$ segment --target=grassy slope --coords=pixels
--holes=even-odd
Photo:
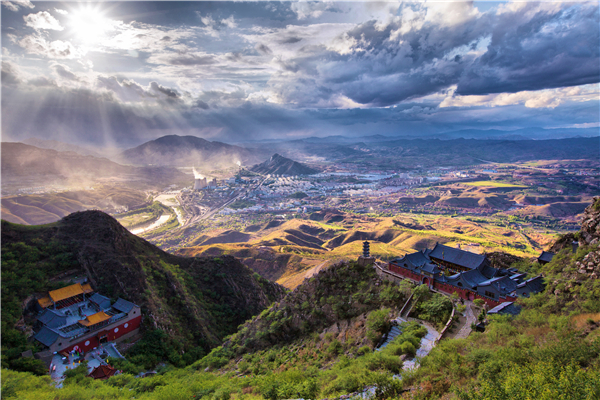
[[[472,333],[468,339],[444,339],[421,363],[420,368],[411,373],[404,373],[401,381],[390,378],[401,368],[400,355],[414,351],[410,334],[402,337],[382,352],[374,353],[359,340],[368,330],[370,317],[363,321],[367,328],[360,330],[356,318],[341,322],[359,313],[382,305],[384,289],[378,288],[367,270],[356,270],[356,278],[344,266],[321,273],[319,278],[306,283],[281,301],[240,327],[240,331],[202,360],[187,369],[172,370],[151,378],[136,379],[127,374],[112,378],[105,382],[69,380],[61,390],[51,388],[46,377],[36,378],[7,370],[2,371],[3,398],[36,399],[42,398],[65,399],[120,398],[157,399],[242,399],[329,398],[357,391],[368,385],[376,385],[382,389],[375,394],[378,398],[494,400],[559,399],[597,399],[600,395],[600,280],[584,280],[581,285],[557,294],[555,285],[573,282],[571,266],[592,249],[587,248],[574,255],[562,253],[549,265],[539,266],[553,284],[543,293],[523,302],[524,310],[518,318],[490,317],[486,333]],[[368,307],[342,317],[344,297],[357,296],[356,304]],[[324,327],[336,320],[327,334],[315,335]],[[401,394],[401,389],[408,389],[409,393]],[[203,372],[206,367],[215,372]]]
[[[223,336],[233,332],[238,324],[260,311],[282,295],[284,289],[265,280],[231,257],[213,258],[186,258],[170,255],[128,232],[111,217],[100,212],[83,212],[74,214],[52,225],[30,227],[2,222],[2,322],[3,344],[18,350],[27,346],[13,327],[20,318],[25,299],[33,294],[64,286],[69,283],[50,283],[50,279],[59,273],[70,270],[87,275],[97,291],[114,299],[120,296],[140,305],[145,316],[145,329],[159,328],[169,333],[169,338],[180,355],[183,350],[190,355],[179,361],[184,364],[194,361],[193,354],[198,355],[219,343]]]

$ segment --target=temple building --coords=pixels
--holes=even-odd
[[[89,285],[74,284],[54,291],[50,291],[48,296],[38,300],[40,313],[34,326],[34,333],[33,338],[43,345],[47,352],[53,353],[68,352],[75,349],[81,352],[86,352],[105,342],[113,341],[134,335],[138,332],[141,321],[141,311],[139,306],[120,298],[113,305],[108,298],[94,292]]]
[[[538,276],[525,280],[526,275],[513,268],[505,270],[493,268],[486,256],[473,253],[439,244],[435,245],[434,249],[428,249],[391,260],[388,264],[386,272],[411,281],[418,284],[426,284],[431,289],[449,294],[456,293],[464,300],[473,300],[479,297],[491,307],[495,307],[505,302],[513,302],[519,297],[529,297],[531,293],[541,292],[544,288],[543,278]]]

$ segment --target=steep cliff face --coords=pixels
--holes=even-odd
[[[145,328],[160,328],[187,347],[200,346],[206,349],[217,345],[224,336],[234,332],[238,325],[283,297],[285,289],[260,277],[233,257],[209,258],[192,258],[175,256],[164,252],[150,243],[131,234],[113,218],[99,211],[86,211],[72,214],[51,225],[28,227],[2,222],[2,250],[3,272],[18,275],[18,269],[37,269],[40,282],[49,282],[65,271],[87,276],[95,290],[114,299],[120,296],[142,306]],[[40,248],[47,249],[34,258],[22,255]],[[24,248],[22,252],[14,251],[18,245]],[[44,290],[44,284],[35,287]],[[64,260],[59,263],[51,260]],[[6,285],[3,279],[3,292]]]
[[[600,313],[600,197],[595,197],[593,203],[586,208],[582,222],[580,231],[574,234],[567,234],[560,239],[551,247],[551,251],[556,253],[551,262],[543,267],[542,273],[545,275],[548,287],[545,293],[547,306],[554,312],[563,311],[574,311]],[[573,253],[573,241],[579,245],[577,251]]]
[[[600,239],[600,197],[594,197],[594,201],[585,210],[583,219],[581,224],[580,239],[580,245],[587,245],[585,244],[593,245],[597,244]]]

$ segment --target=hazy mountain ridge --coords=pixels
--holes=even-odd
[[[44,185],[56,183],[65,183],[71,180],[90,183],[100,178],[113,178],[134,180],[141,180],[151,185],[162,185],[167,182],[190,179],[187,175],[173,168],[155,167],[133,167],[119,164],[106,158],[100,158],[82,155],[72,151],[61,152],[50,149],[42,149],[22,143],[3,142],[1,162],[3,186],[12,182],[20,183],[29,180],[34,184]]]
[[[299,175],[311,175],[320,172],[303,164],[282,156],[278,154],[274,154],[270,159],[260,164],[255,165],[249,169],[250,171],[263,174],[294,176]]]
[[[133,173],[132,168],[118,164],[105,158],[82,155],[72,151],[60,152],[56,150],[40,148],[22,143],[2,142],[2,177],[11,178],[26,177],[34,175],[47,176],[70,176],[101,177]]]
[[[23,140],[22,143],[29,145],[40,148],[55,150],[59,152],[65,152],[70,151],[75,152],[84,156],[90,156],[98,158],[105,158],[102,155],[86,147],[83,147],[72,144],[54,140],[49,140],[38,138],[32,138],[34,137]]]
[[[234,166],[237,162],[252,163],[256,161],[257,157],[255,153],[245,148],[216,141],[212,142],[195,136],[189,136],[167,135],[124,151],[117,157],[124,163],[140,165],[163,165],[183,167],[195,166],[201,168],[205,166],[212,168]]]

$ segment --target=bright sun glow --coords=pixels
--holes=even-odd
[[[84,44],[89,45],[101,42],[105,37],[106,32],[111,28],[111,21],[103,15],[102,11],[97,8],[87,7],[72,12],[70,15],[70,25],[74,35],[74,39],[79,41]]]

